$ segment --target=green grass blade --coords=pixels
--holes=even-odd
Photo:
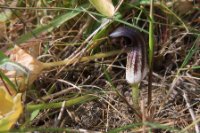
[[[18,90],[16,86],[2,71],[0,71],[0,76],[3,81],[5,81],[6,84],[12,87],[10,88],[12,89],[16,92],[18,92]],[[6,87],[6,86],[5,85],[5,87]]]
[[[106,66],[103,66],[103,72],[106,79],[111,86],[111,88],[112,90],[117,92],[117,90],[112,81],[111,77],[108,72]]]
[[[172,132],[176,132],[180,131],[176,128],[170,126],[157,123],[148,122],[144,122],[144,126],[145,125],[151,128],[152,129],[159,129],[166,130]]]
[[[198,36],[192,47],[189,51],[184,60],[181,66],[181,68],[185,67],[189,62],[194,54],[195,54],[198,49],[199,51],[199,47],[198,44],[200,40],[199,36]]]
[[[28,111],[32,111],[40,109],[46,109],[61,108],[63,103],[64,102],[59,102],[55,103],[49,103],[33,104],[28,104],[26,107]],[[75,105],[80,104],[91,101],[95,99],[98,99],[98,97],[91,95],[86,95],[82,96],[68,100],[67,102],[66,100],[65,106],[68,107]]]
[[[154,50],[154,26],[153,22],[154,24],[153,11],[153,5],[152,5],[149,18],[149,67],[152,67],[153,54]],[[152,1],[153,3],[153,0]]]
[[[0,65],[4,64],[4,63],[9,61],[9,59],[1,50],[0,53]]]
[[[16,44],[20,44],[25,42],[34,37],[36,37],[42,33],[45,32],[49,32],[56,28],[57,28],[67,21],[75,17],[82,12],[77,10],[81,10],[83,8],[87,8],[88,6],[89,5],[84,5],[82,6],[77,8],[72,11],[66,13],[58,17],[48,24],[42,26],[42,25],[39,26],[33,30],[23,35],[19,38],[17,39]]]
[[[144,125],[148,126],[150,129],[148,129],[147,133],[149,131],[151,131],[151,129],[160,129],[174,132],[178,132],[179,130],[173,127],[168,126],[156,123],[145,122]],[[117,133],[122,132],[128,130],[132,130],[132,132],[134,132],[134,128],[138,129],[140,127],[144,124],[141,123],[136,123],[134,124],[126,125],[118,128],[112,129],[109,131],[107,132],[110,133]]]
[[[192,69],[200,69],[200,66],[192,66]]]
[[[114,18],[114,21],[121,23],[136,29],[147,34],[149,34],[149,32],[147,30],[143,29],[136,25],[131,24],[127,22],[117,18]]]

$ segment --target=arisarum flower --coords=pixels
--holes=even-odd
[[[127,44],[122,44],[126,47],[130,48],[130,50],[127,54],[126,73],[126,79],[129,84],[137,84],[141,82],[146,75],[148,71],[147,58],[147,54],[146,45],[143,37],[141,33],[131,28],[125,27],[120,27],[110,34],[111,39],[112,38],[122,38],[129,40],[123,42]]]
[[[122,45],[125,47],[130,48],[130,50],[127,54],[126,73],[126,80],[131,86],[132,92],[133,108],[134,108],[136,113],[139,118],[137,119],[141,119],[141,116],[139,102],[139,98],[140,92],[139,87],[140,83],[146,75],[148,71],[147,54],[146,46],[144,37],[142,35],[140,32],[135,30],[131,28],[125,27],[119,27],[110,34],[109,36],[114,39],[120,39],[120,44],[118,45]]]

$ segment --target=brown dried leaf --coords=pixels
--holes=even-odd
[[[20,45],[22,49],[23,49],[29,54],[33,57],[35,58],[39,56],[41,51],[40,49],[40,45],[42,41],[40,40],[42,39],[34,39],[36,38],[32,39],[27,42]]]
[[[19,47],[20,46],[15,46],[12,52],[10,57],[11,61],[15,62],[20,64],[27,69],[29,75],[28,78],[28,85],[32,84],[34,81],[42,71],[43,69],[43,63],[39,61],[33,57],[24,50]]]

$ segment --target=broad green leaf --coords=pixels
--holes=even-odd
[[[114,15],[115,11],[114,4],[113,6],[112,0],[89,0],[90,2],[97,10],[98,11],[102,14],[106,16],[111,17]]]

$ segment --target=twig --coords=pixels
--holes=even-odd
[[[145,123],[146,121],[146,112],[145,108],[144,99],[142,97],[141,104],[141,108],[142,118],[142,122]],[[142,126],[143,131],[141,132],[143,133],[147,132],[145,131],[147,127],[146,126],[144,123]]]
[[[120,0],[116,8],[115,9],[115,13],[116,13],[123,2],[125,0]]]
[[[57,119],[56,120],[54,124],[54,127],[57,127],[60,121],[64,111],[65,106],[65,102],[67,101],[63,101],[62,106],[60,110],[60,112]]]
[[[196,121],[195,113],[194,113],[193,109],[192,109],[188,98],[187,94],[183,89],[183,98],[185,99],[186,105],[190,113],[191,117],[194,123],[195,120]],[[195,127],[196,133],[200,133],[200,129],[199,128],[198,123],[195,123]]]

